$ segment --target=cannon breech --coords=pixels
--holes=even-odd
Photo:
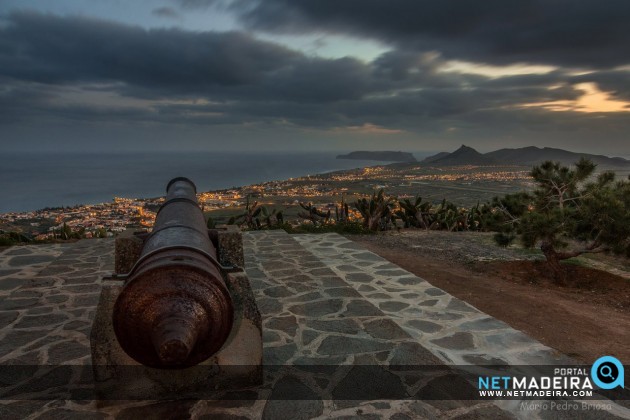
[[[224,281],[216,250],[209,237],[204,217],[196,198],[196,188],[193,182],[185,178],[175,178],[168,183],[166,200],[159,209],[153,231],[145,240],[140,257],[129,273],[113,310],[113,325],[116,336],[123,350],[135,360],[147,366],[159,368],[184,368],[198,364],[209,358],[223,346],[231,331],[234,317],[232,300]]]

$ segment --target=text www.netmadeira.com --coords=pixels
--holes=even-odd
[[[585,390],[564,391],[554,390],[479,390],[479,396],[482,397],[592,397],[593,391]]]

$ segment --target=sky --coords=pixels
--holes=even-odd
[[[144,151],[148,150],[285,151],[371,150],[450,151],[464,144],[485,152],[507,147],[546,146],[600,154],[630,156],[630,4],[627,0],[432,0],[132,0],[1,0],[0,5],[0,151]]]

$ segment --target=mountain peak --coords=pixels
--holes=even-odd
[[[438,156],[437,154],[435,158],[428,162],[434,164],[442,166],[472,165],[489,165],[495,163],[492,159],[490,159],[469,146],[463,145],[453,152]]]
[[[511,149],[507,148],[501,149],[483,154],[468,146],[462,144],[458,149],[451,153],[446,152],[442,152],[424,159],[422,163],[427,165],[444,166],[475,165],[483,166],[487,165],[508,164],[525,165],[529,166],[541,163],[546,160],[559,161],[566,165],[572,165],[582,157],[590,158],[594,163],[607,167],[630,167],[630,160],[618,157],[611,158],[606,156],[572,152],[556,148],[531,146]]]
[[[477,151],[473,148],[463,144],[453,153],[462,152],[469,152],[480,153]]]

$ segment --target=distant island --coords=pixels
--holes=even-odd
[[[355,151],[344,155],[339,155],[335,158],[340,159],[367,160],[398,162],[417,162],[416,158],[414,157],[412,153],[397,151]]]

